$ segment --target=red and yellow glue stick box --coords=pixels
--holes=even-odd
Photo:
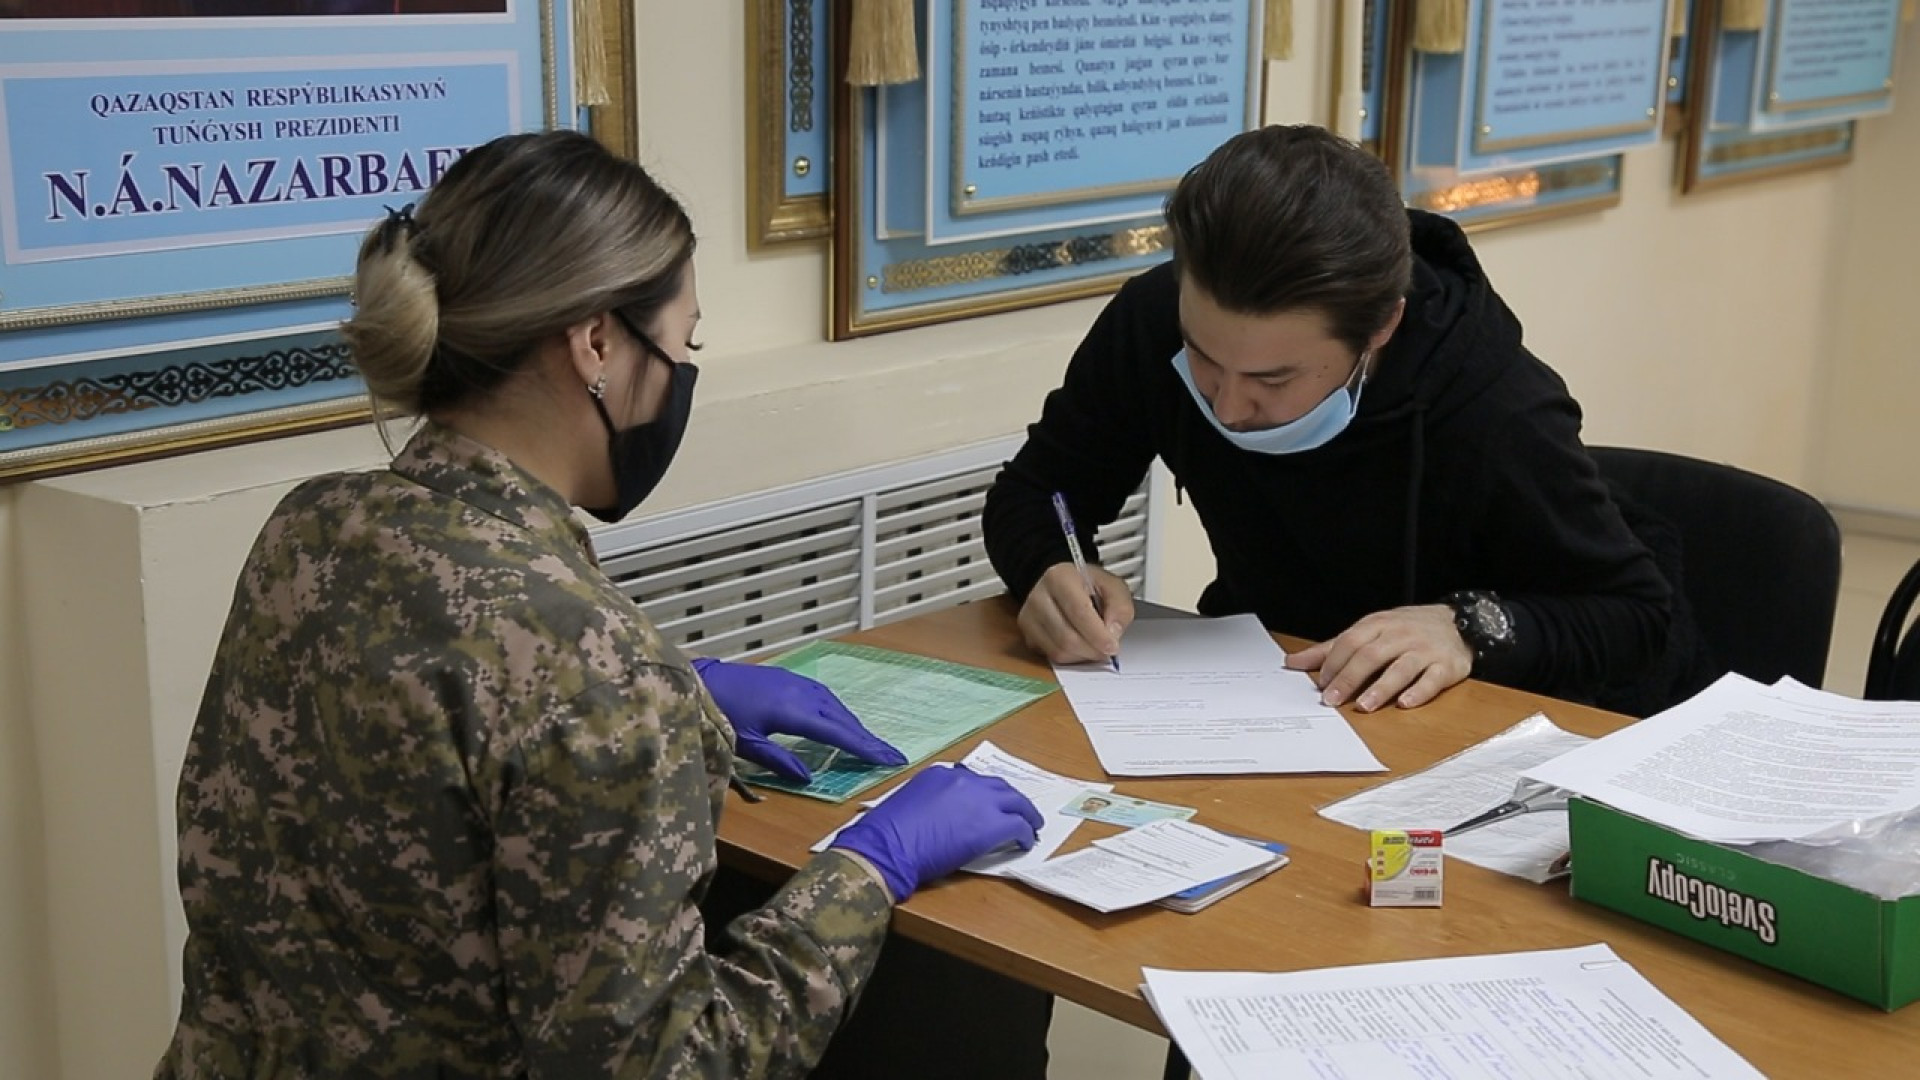
[[[1376,830],[1371,833],[1370,855],[1368,861],[1368,903],[1377,907],[1439,907],[1442,903],[1443,879],[1442,833],[1437,830]]]

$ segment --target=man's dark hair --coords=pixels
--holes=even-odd
[[[1255,315],[1304,310],[1322,313],[1332,335],[1358,351],[1384,326],[1410,285],[1411,259],[1408,218],[1395,183],[1383,163],[1355,145],[1315,125],[1268,126],[1233,137],[1187,173],[1167,201],[1166,212],[1179,272],[1227,311]]]

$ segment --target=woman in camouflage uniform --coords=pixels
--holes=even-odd
[[[816,684],[782,672],[702,661],[699,673],[599,570],[573,506],[617,520],[649,493],[678,446],[693,391],[694,237],[683,209],[641,170],[575,133],[503,137],[464,156],[412,212],[391,213],[362,243],[347,340],[378,404],[425,419],[388,470],[323,477],[295,488],[270,517],[244,566],[183,768],[178,800],[180,883],[189,926],[181,1017],[160,1078],[796,1076],[816,1062],[873,968],[895,900],[990,849],[1032,841],[1039,814],[1006,784],[957,769],[924,772],[724,933],[710,953],[699,904],[716,872],[715,833],[736,752],[780,771],[798,768],[767,736],[807,734],[873,760],[900,761]]]

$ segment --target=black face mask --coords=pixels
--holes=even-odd
[[[672,373],[667,399],[658,418],[623,430],[616,430],[600,393],[593,393],[594,404],[608,432],[611,466],[616,488],[616,503],[609,507],[584,509],[602,522],[615,523],[625,518],[653,491],[666,472],[681,443],[689,419],[698,369],[690,363],[676,363],[642,334],[635,333],[646,351],[670,364]]]

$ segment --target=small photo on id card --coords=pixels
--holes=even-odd
[[[1087,790],[1076,795],[1060,808],[1060,812],[1070,816],[1122,826],[1131,827],[1167,819],[1188,820],[1197,812],[1192,808],[1153,802],[1112,793]]]

